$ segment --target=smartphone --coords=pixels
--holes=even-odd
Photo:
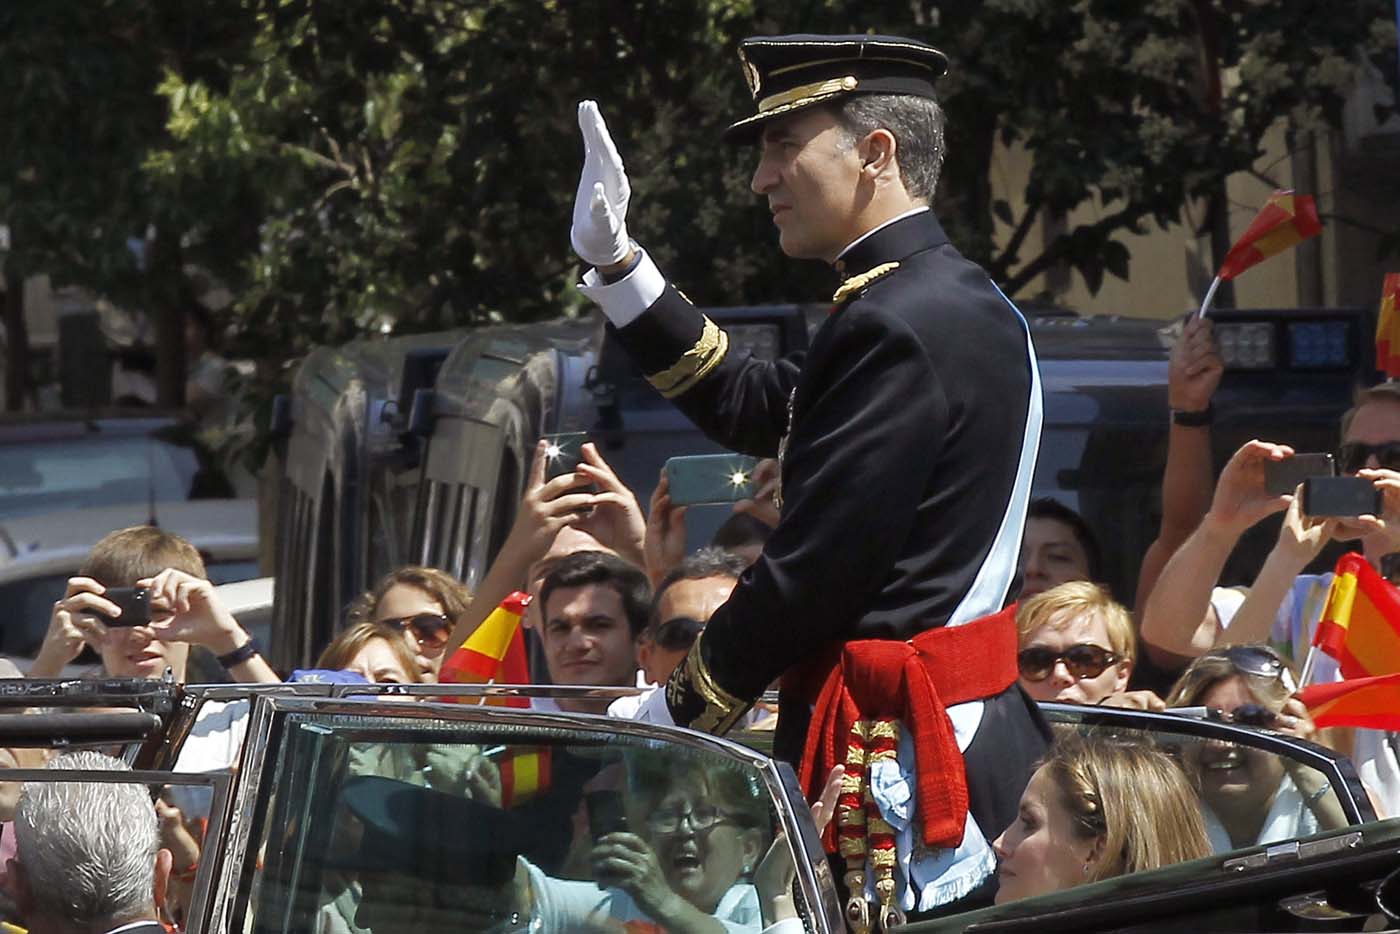
[[[736,454],[717,454],[676,457],[666,460],[665,467],[670,499],[673,505],[722,504],[752,497],[755,491],[753,476],[757,463],[757,458]]]
[[[542,437],[546,444],[546,456],[545,477],[546,481],[574,472],[581,460],[581,446],[589,440],[586,432],[565,433],[547,434]]]
[[[1265,485],[1268,493],[1275,496],[1290,495],[1306,480],[1313,477],[1332,477],[1336,475],[1335,463],[1332,453],[1300,453],[1280,461],[1266,461],[1265,466]]]
[[[596,840],[609,833],[628,831],[628,821],[621,792],[614,790],[596,790],[585,793],[590,836]]]
[[[1303,481],[1302,510],[1307,516],[1346,517],[1365,515],[1381,515],[1383,507],[1382,493],[1369,480],[1358,477],[1313,477]]]
[[[115,604],[121,609],[121,614],[114,618],[103,616],[106,626],[120,628],[146,625],[150,620],[148,600],[148,592],[146,588],[114,587],[106,590],[101,596]]]

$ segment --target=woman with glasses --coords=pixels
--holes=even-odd
[[[466,588],[446,572],[433,568],[417,566],[406,566],[391,572],[379,581],[375,588],[361,596],[352,606],[349,615],[350,622],[370,621],[397,629],[415,658],[415,666],[424,682],[435,682],[447,650],[453,622],[467,611],[472,599]]]
[[[770,844],[772,820],[765,797],[740,770],[723,767],[678,767],[673,763],[664,774],[632,776],[625,806],[604,825],[594,816],[594,836],[589,861],[595,881],[585,882],[552,878],[528,863],[529,899],[541,931],[609,930],[618,929],[650,931],[647,922],[673,934],[680,932],[758,931],[763,927],[763,913],[753,875]]]
[[[1032,777],[1020,801],[1017,819],[992,844],[999,860],[997,904],[1040,895],[1133,872],[1145,871],[1209,855],[1211,851],[1194,792],[1186,775],[1169,756],[1150,745],[1068,734],[1058,739]]]
[[[1198,780],[1208,833],[1216,852],[1286,840],[1346,825],[1337,797],[1322,773],[1264,751],[1226,742],[1211,740],[1187,747],[1182,756],[1188,769]],[[1195,660],[1182,675],[1167,700],[1171,707],[1203,706],[1216,709],[1233,722],[1312,740],[1316,731],[1304,705],[1293,695],[1298,687],[1293,672],[1277,652],[1265,645],[1231,646],[1210,652]]]
[[[1081,704],[1106,704],[1154,710],[1165,709],[1162,700],[1150,691],[1126,691],[1135,658],[1135,636],[1130,613],[1098,585],[1085,581],[1073,581],[1058,585],[1025,601],[1017,611],[1019,683],[1033,700]]]

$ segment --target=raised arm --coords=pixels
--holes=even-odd
[[[1143,608],[1140,633],[1147,648],[1161,664],[1173,664],[1202,654],[1216,643],[1221,627],[1210,605],[1210,594],[1233,547],[1242,533],[1266,516],[1287,507],[1291,497],[1269,495],[1264,484],[1265,463],[1290,457],[1294,451],[1286,446],[1254,440],[1247,443],[1234,454],[1222,472],[1210,508],[1200,524],[1165,565]]]
[[[1188,319],[1170,355],[1168,377],[1168,406],[1174,415],[1169,430],[1166,464],[1162,486],[1162,517],[1158,535],[1147,550],[1140,568],[1136,591],[1136,615],[1140,620],[1149,596],[1166,562],[1196,529],[1210,506],[1213,483],[1209,415],[1212,400],[1224,369],[1212,332],[1212,321],[1194,316]]]

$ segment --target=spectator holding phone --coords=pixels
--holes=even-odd
[[[183,538],[155,527],[139,526],[111,532],[96,543],[74,578],[69,579],[65,598],[55,603],[46,637],[30,671],[30,677],[58,677],[88,643],[100,654],[104,672],[111,677],[159,678],[168,668],[177,682],[184,682],[190,647],[195,644],[209,649],[238,682],[279,682],[249,635],[217,599],[198,551]]]

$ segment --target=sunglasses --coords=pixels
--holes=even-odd
[[[452,629],[452,620],[444,614],[423,613],[412,616],[380,620],[382,624],[396,627],[402,630],[411,630],[419,648],[427,652],[440,652],[446,645]]]
[[[1257,704],[1243,704],[1230,713],[1222,716],[1225,721],[1241,725],[1266,728],[1271,727],[1275,724],[1278,718],[1278,714],[1270,708]]]
[[[1365,467],[1369,459],[1374,455],[1379,466],[1386,469],[1400,470],[1400,442],[1389,442],[1376,445],[1370,445],[1358,442],[1344,443],[1337,450],[1336,460],[1340,470],[1344,473],[1355,473]]]
[[[1222,658],[1229,661],[1238,673],[1281,681],[1290,694],[1297,689],[1293,677],[1282,657],[1271,648],[1261,645],[1230,646],[1222,650],[1208,653],[1203,658]]]
[[[1049,677],[1058,663],[1063,661],[1069,674],[1077,680],[1098,677],[1111,665],[1120,660],[1116,653],[1093,644],[1080,643],[1061,651],[1042,646],[1033,646],[1019,651],[1017,658],[1020,675],[1028,681],[1039,682]]]
[[[652,634],[653,642],[659,647],[668,651],[677,651],[688,650],[693,644],[699,633],[704,626],[704,622],[690,617],[677,617],[668,620],[657,626]]]

